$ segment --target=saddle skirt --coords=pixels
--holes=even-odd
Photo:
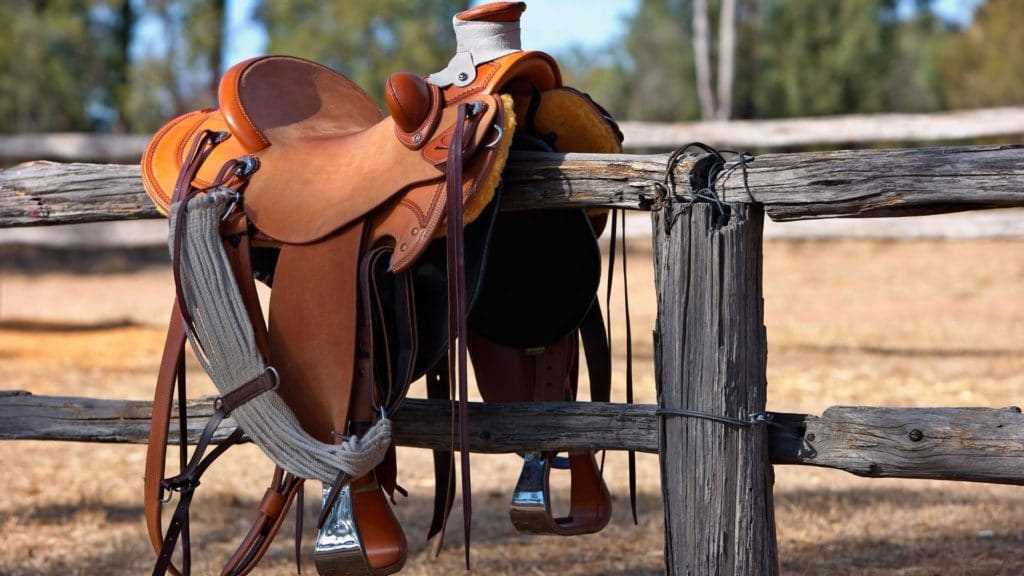
[[[231,416],[278,466],[253,527],[223,573],[244,574],[258,562],[306,478],[324,481],[325,500],[315,557],[321,574],[390,574],[404,565],[406,539],[387,501],[399,487],[387,416],[397,410],[411,382],[427,374],[430,397],[451,398],[458,389],[461,444],[467,442],[465,402],[467,348],[485,401],[575,400],[581,337],[589,368],[592,400],[608,400],[610,361],[596,292],[601,270],[596,240],[604,225],[604,211],[500,212],[502,172],[513,150],[619,153],[623,137],[611,117],[585,94],[563,86],[557,63],[547,54],[522,50],[517,43],[522,2],[494,2],[454,16],[460,50],[444,70],[426,77],[393,73],[385,85],[386,116],[352,80],[320,64],[289,56],[263,56],[235,64],[221,79],[217,106],[171,119],[152,139],[141,161],[144,187],[158,208],[172,218],[171,244],[178,298],[157,387],[146,477],[147,526],[160,558],[154,573],[177,572],[170,559],[183,529],[187,537],[188,503],[208,460],[203,457],[215,423],[178,476],[164,479],[164,458],[174,387],[183,398],[185,334],[222,394],[217,418]],[[564,535],[597,531],[608,521],[611,502],[591,452],[569,454],[574,486],[570,518],[553,519],[546,481],[556,455],[538,453],[527,460],[517,495],[538,492],[540,500],[514,499],[512,520],[521,531]],[[435,453],[438,486],[431,535],[443,532],[454,493],[453,452]],[[241,372],[215,365],[237,343],[224,341],[211,326],[238,321],[242,349],[253,349],[252,376],[230,378],[217,375]],[[181,492],[179,505],[166,532],[161,524],[160,505],[168,491]],[[268,326],[255,296],[254,276],[272,286]],[[468,452],[463,450],[463,489],[468,543]],[[220,265],[207,265],[197,247],[204,233],[217,240],[203,245]],[[358,450],[366,467],[351,467]],[[243,312],[224,315],[228,305]]]

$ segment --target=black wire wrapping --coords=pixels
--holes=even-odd
[[[679,216],[688,211],[693,204],[701,202],[714,204],[714,219],[716,226],[725,226],[730,219],[731,209],[724,199],[724,189],[719,195],[719,185],[721,181],[728,178],[738,169],[742,170],[744,189],[750,194],[747,167],[755,158],[751,153],[728,150],[718,150],[700,142],[691,142],[674,150],[668,157],[664,180],[654,183],[660,192],[653,208],[657,210],[677,202],[685,205],[682,210],[678,211],[665,220],[665,233],[671,235],[671,230]],[[698,148],[709,155],[699,160],[690,174],[690,194],[680,194],[677,190],[676,169],[685,158],[690,148]],[[711,159],[712,163],[704,169],[700,162],[705,159]],[[727,161],[723,153],[735,156],[732,161]]]
[[[667,158],[664,182],[654,182],[660,193],[653,209],[659,210],[676,202],[684,204],[683,209],[672,214],[665,221],[665,231],[668,236],[678,217],[699,201],[714,205],[714,222],[718,227],[728,224],[732,211],[719,192],[719,183],[729,177],[738,169],[742,170],[744,189],[750,194],[747,170],[747,165],[756,158],[750,153],[727,150],[719,150],[700,142],[692,142],[674,150]],[[695,410],[660,408],[655,414],[662,417],[679,417],[703,419],[741,428],[765,425],[777,425],[769,412],[758,412],[743,418],[712,414]],[[690,173],[690,185],[692,192],[688,195],[677,193],[676,169],[685,158],[690,148],[698,148],[709,155],[699,160]],[[701,160],[712,159],[710,166],[701,166]],[[726,159],[723,153],[734,156],[732,163]]]

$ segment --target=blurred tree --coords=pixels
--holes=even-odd
[[[106,30],[92,18],[97,3],[86,0],[8,0],[0,4],[0,19],[5,29],[0,39],[0,132],[77,131],[94,129],[100,123],[91,113],[91,107],[104,96],[104,47],[110,40]]]
[[[629,95],[626,57],[623,51],[612,46],[593,49],[585,49],[579,46],[573,46],[558,54],[557,58],[565,84],[586,92],[616,117],[622,116],[624,109],[628,102]]]
[[[931,6],[933,0],[916,0],[913,6],[914,10],[909,17],[899,22],[894,34],[893,51],[887,86],[889,110],[907,112],[928,112],[946,109],[946,101],[941,73],[941,65],[946,46],[952,35],[952,27],[936,15]]]
[[[759,117],[771,117],[879,112],[887,109],[887,81],[892,68],[893,31],[896,25],[895,0],[762,0],[763,15],[757,53],[758,69],[754,94],[756,113]]]
[[[225,69],[224,50],[226,27],[226,0],[144,0],[144,13],[155,21],[161,33],[159,42],[151,42],[131,64],[130,97],[125,106],[125,115],[135,131],[153,132],[169,118],[198,108],[215,106],[219,79]]]
[[[949,104],[955,108],[967,108],[1016,104],[1024,103],[1024,4],[1024,0],[989,0],[978,9],[972,25],[951,40],[945,50],[942,68],[942,76]]]
[[[264,0],[258,14],[266,26],[269,38],[269,51],[310,58],[342,72],[369,92],[378,102],[382,101],[383,87],[388,73],[401,70],[422,74],[441,70],[456,50],[451,20],[455,13],[468,8],[469,0]]]
[[[700,109],[694,85],[695,69],[691,38],[692,6],[690,0],[642,0],[635,15],[628,21],[628,32],[622,44],[628,67],[622,89],[626,91],[625,100],[618,112],[619,117],[635,120],[656,121],[678,121],[700,117]]]

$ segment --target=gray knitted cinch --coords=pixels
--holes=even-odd
[[[218,188],[194,198],[189,203],[187,224],[180,256],[180,275],[185,302],[180,305],[187,307],[194,321],[194,330],[189,327],[188,338],[197,357],[221,394],[226,394],[264,373],[268,368],[257,348],[252,327],[218,232],[223,216],[237,195],[230,188]],[[340,444],[326,444],[315,439],[303,430],[295,415],[275,391],[271,389],[234,410],[231,415],[236,422],[270,459],[286,471],[298,476],[333,484],[342,470],[351,479],[366,475],[382,461],[392,440],[392,423],[386,417],[379,420],[361,437],[351,436]],[[176,204],[172,205],[169,242],[173,254]]]

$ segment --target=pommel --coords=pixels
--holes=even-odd
[[[410,149],[419,149],[431,135],[439,120],[443,101],[440,89],[436,86],[429,85],[424,79],[411,73],[401,72],[391,74],[385,86],[385,102],[395,123],[396,134],[400,141]]]
[[[405,132],[413,132],[425,121],[431,109],[431,94],[428,84],[421,78],[413,74],[404,72],[390,74],[385,87],[385,100],[390,113],[397,125]]]

